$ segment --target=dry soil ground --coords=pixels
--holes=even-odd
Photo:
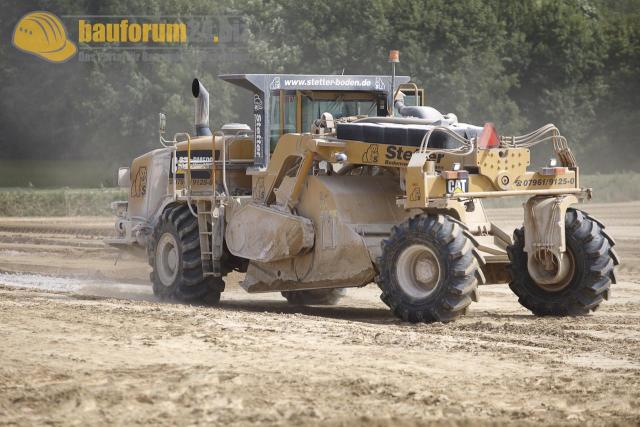
[[[397,321],[379,300],[375,286],[350,290],[347,298],[336,307],[291,308],[279,295],[248,295],[238,288],[239,275],[230,277],[221,306],[213,308],[161,303],[153,298],[147,281],[149,268],[138,259],[122,257],[115,266],[116,252],[103,246],[100,239],[110,231],[111,220],[91,218],[0,218],[0,424],[193,424],[246,425],[252,423],[271,425],[396,425],[592,424],[639,425],[640,419],[640,202],[607,206],[590,205],[585,208],[607,223],[623,261],[611,299],[591,316],[572,318],[535,318],[522,308],[506,286],[481,287],[480,302],[473,305],[468,316],[451,324],[410,325]],[[494,219],[512,229],[518,222],[519,210],[494,210]]]

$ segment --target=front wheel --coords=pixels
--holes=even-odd
[[[464,234],[459,224],[445,215],[421,215],[393,228],[390,238],[382,242],[382,255],[380,261],[380,273],[376,281],[382,291],[381,298],[391,309],[395,315],[405,321],[416,322],[451,321],[464,314],[472,301],[477,300],[477,284],[480,277],[479,267],[472,251],[474,245]]]
[[[614,267],[619,262],[612,248],[613,240],[607,236],[600,224],[582,211],[570,208],[565,214],[566,264],[566,273],[555,283],[537,283],[528,271],[532,264],[528,262],[528,254],[524,251],[525,235],[523,227],[514,231],[514,243],[507,250],[511,263],[509,269],[511,277],[510,288],[518,297],[520,304],[536,315],[550,315],[561,316],[586,314],[597,309],[602,302],[609,297],[610,285],[615,282]]]
[[[220,278],[204,277],[200,248],[197,219],[193,216],[186,205],[169,207],[164,211],[154,231],[148,250],[149,260],[152,270],[150,277],[152,282],[154,295],[162,299],[174,299],[186,302],[203,302],[207,304],[216,304],[220,298],[220,294],[224,289],[224,281]]]

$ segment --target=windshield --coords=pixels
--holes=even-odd
[[[303,91],[272,91],[270,98],[270,147],[272,153],[281,135],[286,133],[303,132],[309,132],[313,122],[321,117],[322,113],[329,112],[336,120],[343,117],[360,115],[378,116],[380,98],[376,98],[376,94],[363,92]]]
[[[302,131],[306,132],[310,131],[311,123],[320,117],[322,113],[327,112],[331,114],[336,119],[348,116],[362,115],[373,116],[377,115],[377,103],[375,99],[353,100],[345,99],[341,97],[332,100],[314,99],[307,95],[302,95]]]

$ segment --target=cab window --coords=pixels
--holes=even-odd
[[[271,125],[270,138],[270,147],[272,153],[281,135],[288,133],[293,133],[297,132],[296,125],[297,103],[297,97],[295,91],[272,91],[270,98],[270,108],[271,114],[270,121]]]
[[[339,96],[334,99],[322,99],[325,97],[314,94],[302,94],[301,99],[302,108],[301,119],[302,132],[308,132],[314,120],[319,119],[322,113],[327,112],[331,114],[336,119],[349,116],[362,115],[373,116],[377,116],[377,100],[372,98],[368,99],[350,99],[346,96]]]
[[[273,152],[281,134],[280,123],[280,101],[279,97],[278,92],[273,92],[270,97],[270,151]]]

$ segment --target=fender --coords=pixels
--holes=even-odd
[[[554,197],[532,197],[525,203],[524,216],[525,242],[524,251],[528,253],[528,270],[534,280],[539,283],[549,284],[555,283],[567,274],[570,264],[565,258],[566,249],[565,228],[565,215],[569,206],[579,203],[575,195],[564,195]]]

